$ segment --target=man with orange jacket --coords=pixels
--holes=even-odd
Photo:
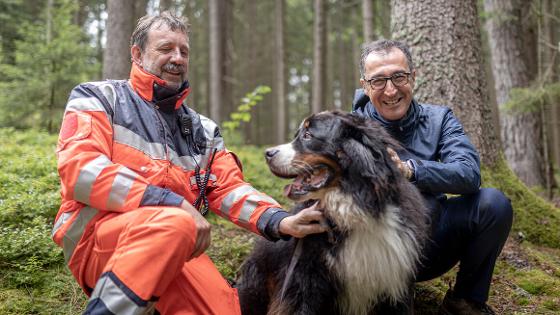
[[[282,210],[277,202],[244,182],[240,164],[236,156],[225,148],[217,124],[182,104],[188,93],[187,69],[189,54],[188,27],[183,20],[165,12],[157,16],[147,16],[140,19],[131,39],[132,68],[129,80],[82,83],[72,91],[67,105],[57,145],[58,167],[61,180],[62,203],[53,228],[53,240],[63,248],[65,259],[73,275],[90,298],[84,314],[212,314],[227,315],[240,313],[236,291],[229,286],[204,252],[210,243],[210,226],[201,213],[209,209],[239,225],[272,240],[290,236],[299,237],[325,231],[318,221],[322,220],[321,212],[311,207],[293,216]]]

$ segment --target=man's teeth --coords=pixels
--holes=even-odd
[[[385,103],[391,105],[398,103],[400,99],[395,99],[397,100],[386,100]]]

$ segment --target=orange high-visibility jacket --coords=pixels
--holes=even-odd
[[[83,288],[83,260],[87,258],[94,225],[98,220],[144,206],[179,206],[184,199],[191,203],[199,196],[194,169],[199,166],[203,175],[213,149],[217,150],[211,167],[207,191],[210,209],[219,215],[256,233],[264,234],[268,219],[280,211],[278,203],[244,182],[238,159],[226,149],[216,123],[181,104],[187,91],[181,95],[172,109],[178,117],[189,117],[192,127],[188,133],[174,132],[163,117],[164,113],[152,101],[152,91],[134,83],[143,80],[138,68],[133,67],[130,81],[106,81],[81,84],[72,91],[67,105],[57,147],[58,167],[61,180],[62,203],[56,219],[53,231],[53,240],[63,248],[65,258],[73,274]]]

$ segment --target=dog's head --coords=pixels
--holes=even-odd
[[[321,199],[328,190],[337,187],[354,197],[354,201],[364,209],[374,210],[392,198],[396,191],[391,186],[404,178],[391,158],[387,149],[390,148],[398,152],[401,148],[380,125],[370,119],[366,119],[353,114],[333,111],[319,113],[304,119],[297,132],[294,139],[289,143],[266,149],[265,156],[270,170],[277,176],[284,178],[295,178],[294,182],[286,187],[285,194],[290,198],[299,202],[311,199]]]

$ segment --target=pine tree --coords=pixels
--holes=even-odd
[[[22,40],[15,41],[15,59],[13,64],[0,64],[0,126],[10,126],[18,128],[34,127],[54,132],[58,128],[69,92],[73,86],[92,77],[97,66],[93,50],[89,47],[84,39],[85,35],[79,26],[71,23],[75,7],[74,2],[67,0],[51,0],[45,7],[41,19],[21,22],[20,33]]]

